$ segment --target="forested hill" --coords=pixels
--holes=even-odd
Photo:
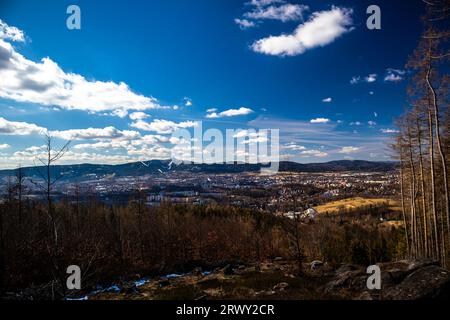
[[[231,164],[202,164],[186,163],[176,164],[169,160],[152,160],[150,161],[130,163],[118,165],[84,164],[72,165],[58,165],[52,166],[52,176],[63,176],[64,181],[92,175],[101,176],[107,175],[122,176],[140,176],[148,174],[163,174],[172,171],[181,171],[197,173],[232,173],[259,172],[264,165],[258,164],[243,164],[239,163]],[[354,161],[346,160],[340,161],[333,161],[325,163],[314,163],[304,164],[293,162],[280,162],[279,167],[279,172],[309,172],[313,173],[322,172],[342,172],[346,171],[363,172],[386,172],[395,170],[397,163],[393,162],[374,162],[358,160]],[[40,173],[44,171],[44,167],[27,167],[22,169],[24,176],[34,176],[39,177]],[[9,176],[16,175],[16,170],[0,170],[0,179]]]

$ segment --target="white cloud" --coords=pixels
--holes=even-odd
[[[139,135],[128,135],[128,136],[116,138],[109,138],[93,139],[101,141],[94,143],[88,143],[78,144],[74,146],[74,149],[103,149],[107,150],[114,149],[118,149],[122,148],[127,150],[127,151],[131,150],[135,153],[137,152],[136,149],[141,148],[147,148],[152,145],[156,145],[160,143],[173,143],[173,139],[166,136],[156,135],[147,135],[143,136]]]
[[[164,142],[162,143],[171,142],[170,140],[167,136],[155,135],[145,135],[140,139],[132,142],[135,146],[143,144],[154,144]]]
[[[321,46],[325,46],[331,43],[344,34],[351,31],[352,20],[351,18],[352,10],[333,6],[331,10],[327,11],[315,12],[308,21],[298,26],[296,30],[291,34],[285,34],[278,36],[272,36],[258,40],[252,45],[252,49],[256,52],[269,55],[284,56],[292,56],[304,53],[306,50]]]
[[[302,151],[300,154],[301,157],[316,157],[320,158],[327,157],[328,155],[328,153],[318,150],[304,150],[306,151]]]
[[[217,112],[219,110],[216,108],[209,108],[211,109],[207,109],[206,112],[209,113]]]
[[[334,100],[330,97],[328,98],[326,98],[321,101],[325,103],[330,103]]]
[[[350,122],[350,125],[353,126],[360,126],[363,124],[359,121],[354,121],[356,122]]]
[[[37,153],[46,150],[47,147],[44,145],[40,146],[32,146],[25,149],[25,152]]]
[[[234,22],[243,30],[254,27],[256,26],[255,22],[247,20],[248,19],[241,19],[238,18],[234,19]]]
[[[402,77],[406,72],[407,71],[397,69],[389,68],[386,71],[386,77],[385,75],[384,81],[389,82],[399,82],[403,80],[403,77]]]
[[[233,136],[235,138],[246,139],[241,143],[246,144],[251,144],[264,143],[268,141],[267,133],[265,132],[256,132],[249,130],[241,130]]]
[[[20,136],[36,134],[38,135],[46,132],[48,130],[37,125],[24,122],[17,122],[9,121],[1,117],[0,118],[0,135],[15,135]]]
[[[128,155],[133,156],[137,156],[139,160],[140,159],[146,159],[144,160],[153,159],[169,159],[171,156],[171,149],[159,145],[155,145],[153,146],[147,146],[128,150]]]
[[[99,141],[95,143],[87,143],[74,145],[64,156],[59,162],[61,164],[89,163],[112,164],[123,163],[133,161],[139,161],[153,159],[166,159],[170,158],[170,149],[157,144],[160,142],[169,142],[169,138],[157,135],[150,135],[136,138],[136,140],[106,139],[102,139],[107,137],[103,135]],[[10,163],[21,163],[27,165],[33,165],[33,159],[45,157],[45,152],[46,146],[32,146],[22,151],[18,151],[9,156],[5,163],[5,158],[0,156],[0,165],[8,167],[11,167]],[[92,153],[86,152],[85,150],[96,150]],[[103,150],[107,150],[108,154],[98,152],[106,152]]]
[[[135,131],[125,130],[120,130],[114,127],[110,126],[105,128],[97,128],[77,129],[73,129],[58,131],[51,131],[50,134],[55,137],[67,140],[96,140],[115,139],[130,140],[139,138],[140,136],[139,132]]]
[[[25,40],[25,36],[23,31],[15,27],[10,26],[4,22],[1,18],[0,20],[0,39],[2,39],[19,42],[24,42]]]
[[[100,112],[108,112],[112,115],[125,117],[129,110],[142,111],[149,109],[162,108],[168,108],[161,106],[155,98],[141,95],[134,92],[123,82],[89,80],[79,74],[65,72],[58,64],[47,57],[38,62],[29,60],[15,50],[11,44],[0,39],[0,97],[16,101],[34,103],[49,106],[57,106],[64,109],[71,109],[81,110],[93,113]]]
[[[184,99],[184,103],[186,107],[189,107],[193,105],[192,100],[190,98],[186,97]]]
[[[251,1],[247,3],[247,4],[259,7],[261,7],[273,4],[280,3],[285,3],[285,1],[283,0],[251,0]]]
[[[72,129],[66,130],[59,130],[51,131],[45,128],[30,123],[9,121],[0,117],[0,135],[14,135],[18,136],[35,135],[40,135],[48,132],[53,137],[68,140],[102,140],[100,141],[109,140],[134,140],[141,139],[141,136],[139,132],[130,130],[120,130],[111,126],[103,128]]]
[[[387,74],[384,80],[387,82],[398,82],[403,80],[403,78],[397,75],[392,74],[388,74],[388,76]]]
[[[366,78],[365,76],[365,81],[369,83],[371,83],[376,82],[377,78],[377,74],[369,74]]]
[[[230,117],[243,115],[247,115],[254,112],[253,111],[251,108],[242,107],[238,109],[231,109],[224,111],[219,114],[221,116]]]
[[[245,13],[244,16],[245,18],[258,20],[259,19],[266,19],[279,20],[283,22],[303,20],[303,12],[309,9],[309,7],[304,5],[290,4],[281,4],[283,5],[275,6],[271,5],[267,7],[259,6],[252,11]]]
[[[356,84],[360,82],[361,78],[360,76],[353,76],[351,80],[350,81],[351,84]]]
[[[291,142],[291,143],[286,144],[284,147],[285,149],[295,151],[300,151],[305,150],[307,149],[303,146],[301,146]]]
[[[244,138],[249,136],[253,136],[254,137],[258,136],[258,133],[250,131],[251,130],[240,130],[232,137],[235,138]]]
[[[284,141],[289,142],[298,146],[304,146],[308,149],[302,151],[306,151],[313,149],[330,154],[326,159],[331,160],[336,159],[335,156],[342,155],[337,152],[344,146],[356,146],[354,147],[365,146],[359,153],[355,153],[358,157],[363,159],[368,158],[368,153],[373,152],[381,155],[377,160],[382,158],[382,155],[386,154],[386,145],[390,136],[380,134],[374,130],[370,130],[366,133],[362,134],[352,134],[352,127],[348,128],[339,125],[334,121],[324,124],[312,124],[308,121],[299,121],[291,119],[284,119],[268,118],[261,116],[247,123],[247,125],[257,129],[272,128],[279,128],[282,133],[281,141],[283,147],[280,149],[286,153],[293,155],[295,160],[298,157],[304,158],[305,154],[290,152],[289,149],[285,149]],[[317,147],[322,145],[324,148]],[[315,160],[314,157],[311,161]]]
[[[251,108],[242,107],[238,109],[231,109],[223,111],[219,113],[217,113],[217,109],[209,109],[207,112],[214,110],[213,112],[206,115],[206,118],[217,118],[228,117],[241,116],[250,114],[254,112]]]
[[[0,150],[2,150],[7,149],[11,147],[9,144],[0,144]]]
[[[386,129],[380,129],[380,132],[387,134],[399,133],[399,130],[393,129],[389,129],[390,128]]]
[[[363,80],[368,83],[372,83],[377,81],[378,74],[372,73],[362,79],[361,76],[353,76],[351,80],[350,81],[351,84],[354,85],[359,83]],[[372,95],[373,94],[372,90],[371,92],[368,92]]]
[[[268,138],[265,136],[261,135],[253,138],[250,138],[244,141],[243,144],[253,144],[264,143],[268,142]]]
[[[121,118],[125,118],[128,114],[128,110],[122,109],[117,109],[107,115],[114,116],[116,116]]]
[[[186,145],[191,144],[190,141],[182,137],[170,137],[169,140],[170,143],[176,145]]]
[[[375,126],[378,124],[374,121],[368,121],[368,125],[371,127]]]
[[[327,123],[331,121],[330,119],[326,118],[316,118],[311,120],[310,119],[310,123]]]
[[[188,121],[177,123],[172,121],[156,119],[150,123],[146,122],[142,120],[138,120],[130,125],[140,130],[147,131],[152,131],[156,132],[160,134],[171,134],[176,130],[180,128],[187,128],[196,127],[199,123],[192,121]]]
[[[348,147],[344,147],[339,151],[337,152],[343,154],[348,154],[357,152],[361,149],[359,147],[349,146]]]
[[[392,68],[388,68],[387,71],[387,72],[391,72],[396,73],[401,75],[405,75],[406,73],[406,71],[404,70]]]
[[[130,114],[129,117],[132,120],[140,120],[145,119],[149,117],[149,115],[143,112],[134,112]]]
[[[74,146],[74,149],[103,149],[108,150],[128,147],[130,145],[129,141],[124,140],[120,141],[116,141],[112,140],[114,141],[102,141],[95,143],[78,144]]]
[[[95,153],[79,152],[75,152],[70,150],[65,153],[63,158],[59,160],[58,164],[78,164],[82,163],[101,164],[119,164],[132,161],[137,161],[137,158],[133,158],[127,155],[110,155]],[[20,151],[16,152],[8,158],[12,161],[16,163],[20,163],[24,165],[32,165],[34,164],[33,160],[47,156],[42,152],[30,151]],[[0,157],[0,163],[3,161]]]

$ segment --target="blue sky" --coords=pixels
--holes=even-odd
[[[203,121],[203,128],[280,129],[281,150],[283,158],[301,162],[321,162],[338,159],[390,160],[387,143],[395,128],[393,122],[405,107],[405,91],[408,75],[404,70],[406,59],[415,47],[421,30],[419,18],[422,8],[421,1],[411,1],[406,8],[403,1],[316,1],[273,0],[213,1],[209,0],[121,1],[36,1],[1,1],[0,10],[0,169],[31,164],[41,151],[43,141],[39,130],[49,130],[59,144],[65,139],[72,140],[70,152],[62,163],[118,163],[137,160],[168,157],[170,133],[176,128],[191,128],[195,121]],[[366,8],[373,3],[381,6],[382,30],[368,30],[366,26]],[[73,3],[81,8],[81,30],[68,30],[66,9]]]

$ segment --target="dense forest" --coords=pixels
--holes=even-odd
[[[82,271],[83,288],[134,274],[149,275],[188,271],[200,266],[207,270],[232,262],[257,263],[277,257],[288,259],[301,270],[303,262],[319,259],[336,266],[344,262],[367,264],[403,257],[405,252],[403,228],[379,228],[379,216],[387,210],[386,206],[372,207],[339,215],[325,215],[315,222],[303,223],[297,219],[291,219],[234,207],[173,205],[163,205],[157,208],[145,207],[142,193],[137,191],[126,206],[107,205],[97,201],[93,195],[86,201],[66,201],[46,203],[20,199],[25,191],[16,183],[9,189],[8,197],[0,206],[1,276],[2,290],[15,290],[36,286],[46,293],[40,297],[59,298],[65,296],[66,268],[70,265],[79,265]]]

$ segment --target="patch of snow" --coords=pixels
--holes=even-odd
[[[75,298],[65,298],[65,300],[70,301],[83,301],[88,300],[88,296],[83,296],[85,297]]]
[[[136,287],[139,287],[147,283],[148,282],[150,281],[147,279],[141,279],[134,282],[134,283]]]
[[[168,279],[173,278],[178,278],[183,276],[184,275],[176,274],[169,274],[164,277]]]
[[[117,293],[120,292],[121,289],[116,285],[113,285],[109,287],[104,289],[103,292],[113,292]]]

